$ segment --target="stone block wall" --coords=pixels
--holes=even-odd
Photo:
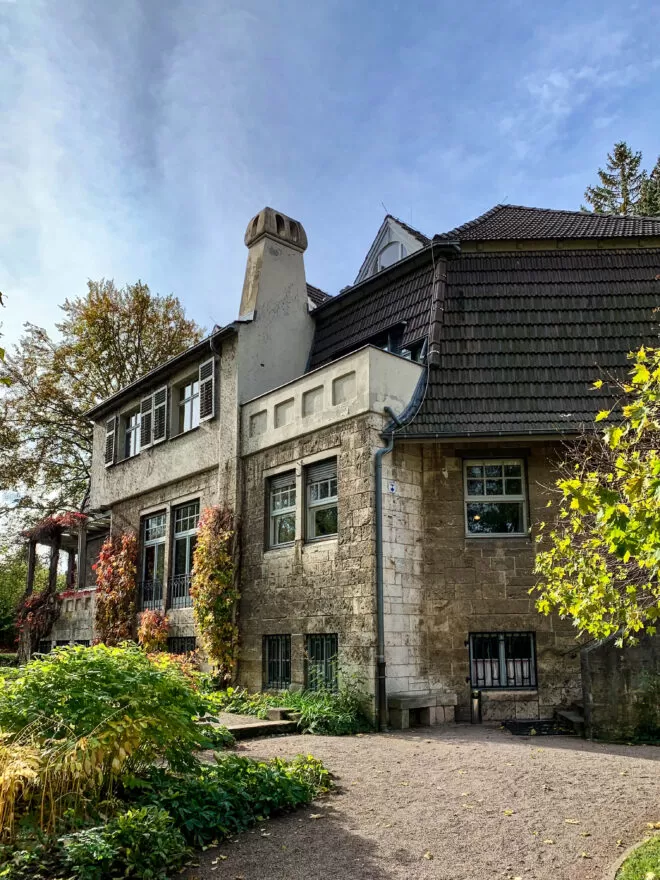
[[[592,738],[615,739],[627,739],[635,737],[660,737],[660,636],[642,636],[638,645],[619,649],[615,644],[615,637],[584,647],[581,656],[586,734]]]

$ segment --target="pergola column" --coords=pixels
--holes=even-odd
[[[36,567],[36,542],[31,538],[28,543],[27,577],[26,582],[26,595],[30,595],[33,591]]]
[[[87,530],[86,523],[80,523],[78,531],[78,542],[77,565],[77,587],[80,591],[85,588],[86,572],[87,540]]]

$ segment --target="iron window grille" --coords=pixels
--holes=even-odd
[[[264,648],[263,652],[264,660],[265,684],[267,689],[284,690],[291,685],[291,635],[269,635],[264,637]]]
[[[59,639],[61,640],[56,640],[55,645],[55,647],[61,647],[70,645],[70,640],[66,639]]]
[[[287,472],[287,473],[270,478],[268,487],[269,507],[269,540],[268,545],[272,548],[293,543],[295,539],[296,521],[296,479],[295,472]]]
[[[537,683],[536,666],[535,636],[534,632],[502,632],[500,633],[471,633],[469,639],[470,665],[470,683],[473,688],[486,689],[512,689],[535,688]]]
[[[154,610],[162,608],[165,552],[166,513],[162,512],[144,518],[142,529],[142,579],[138,585],[138,610]]]
[[[169,605],[173,608],[191,607],[192,603],[190,593],[193,565],[193,560],[197,537],[197,533],[200,511],[199,501],[194,501],[180,506],[174,509],[173,573],[170,579]]]
[[[188,382],[179,389],[179,410],[178,429],[179,433],[183,433],[199,426],[200,422],[200,402],[199,381],[198,378]]]
[[[325,690],[336,691],[338,687],[338,634],[314,634],[306,637],[306,688],[311,691]]]
[[[465,527],[467,536],[498,536],[521,535],[526,533],[525,475],[523,461],[519,459],[513,460],[468,460],[464,462]]]
[[[167,644],[169,653],[174,654],[185,654],[194,652],[196,649],[196,636],[174,636],[168,638]]]
[[[338,532],[338,494],[337,459],[335,458],[321,463],[309,466],[306,470],[307,530],[306,535],[308,541],[317,540],[336,536]]]

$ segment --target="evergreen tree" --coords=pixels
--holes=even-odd
[[[646,216],[651,216],[660,215],[660,156],[653,169],[649,175],[645,175],[642,185],[640,199],[637,208],[637,213]]]
[[[633,152],[626,142],[619,142],[614,145],[612,153],[608,153],[606,169],[599,168],[600,185],[586,187],[585,199],[596,213],[619,214],[623,215],[636,213],[641,196],[646,176],[640,169],[642,157],[641,152]]]

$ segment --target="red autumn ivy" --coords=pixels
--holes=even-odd
[[[124,532],[110,537],[103,544],[97,562],[93,567],[96,572],[97,585],[95,627],[98,641],[114,647],[124,641],[134,639],[135,633],[137,553],[137,538],[133,532]]]
[[[140,616],[137,634],[139,643],[148,653],[166,650],[169,631],[169,620],[161,611],[153,610],[145,610]]]

